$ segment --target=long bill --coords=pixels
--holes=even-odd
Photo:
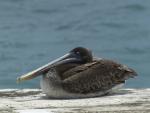
[[[49,63],[42,66],[30,72],[28,72],[28,73],[21,76],[17,78],[17,83],[19,83],[23,81],[32,79],[38,76],[43,74],[43,73],[47,71],[51,68],[58,65],[72,62],[81,62],[81,60],[78,56],[73,53],[70,52],[70,53],[65,54],[65,55],[53,61],[49,62]]]

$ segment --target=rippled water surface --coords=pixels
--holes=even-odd
[[[77,46],[82,46],[87,47],[93,50],[94,55],[111,59],[115,60],[128,65],[136,70],[139,75],[136,79],[132,79],[127,82],[126,87],[133,87],[137,88],[146,87],[150,87],[150,78],[149,74],[150,66],[150,21],[150,0],[82,0],[0,0],[0,88],[39,88],[39,78],[20,84],[16,84],[16,77],[21,75],[38,67],[62,55],[67,52],[71,49]]]

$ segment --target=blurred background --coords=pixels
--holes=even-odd
[[[92,50],[94,55],[114,60],[127,65],[131,67],[136,70],[139,76],[135,79],[131,79],[126,83],[125,87],[132,88],[143,88],[150,87],[150,75],[149,77],[150,59],[149,61],[150,54],[150,0],[0,0],[0,88],[40,88],[39,82],[39,78],[19,84],[16,84],[16,77],[28,72],[39,67],[48,62],[63,55],[74,47],[81,46],[89,48]]]

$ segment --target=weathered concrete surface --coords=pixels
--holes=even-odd
[[[44,94],[42,93],[40,89],[25,89],[21,90],[15,89],[7,89],[3,90],[0,90],[0,113],[62,113],[66,112],[81,113],[90,113],[94,112],[105,113],[150,113],[150,89],[123,89],[118,92],[111,95],[100,97],[93,98],[79,99],[71,99],[65,100],[61,99],[50,99],[46,98]]]

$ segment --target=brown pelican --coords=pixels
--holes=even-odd
[[[135,71],[133,69],[129,68],[125,65],[120,64],[115,62],[111,60],[100,58],[93,58],[92,53],[89,49],[81,47],[76,47],[78,48],[75,48],[65,55],[41,67],[18,78],[17,77],[17,82],[20,82],[25,80],[29,80],[40,75],[44,75],[41,81],[41,87],[44,93],[49,96],[51,97],[58,98],[81,98],[99,96],[107,94],[111,92],[115,87],[120,86],[120,85],[125,83],[125,79],[126,80],[133,77],[137,75]]]

